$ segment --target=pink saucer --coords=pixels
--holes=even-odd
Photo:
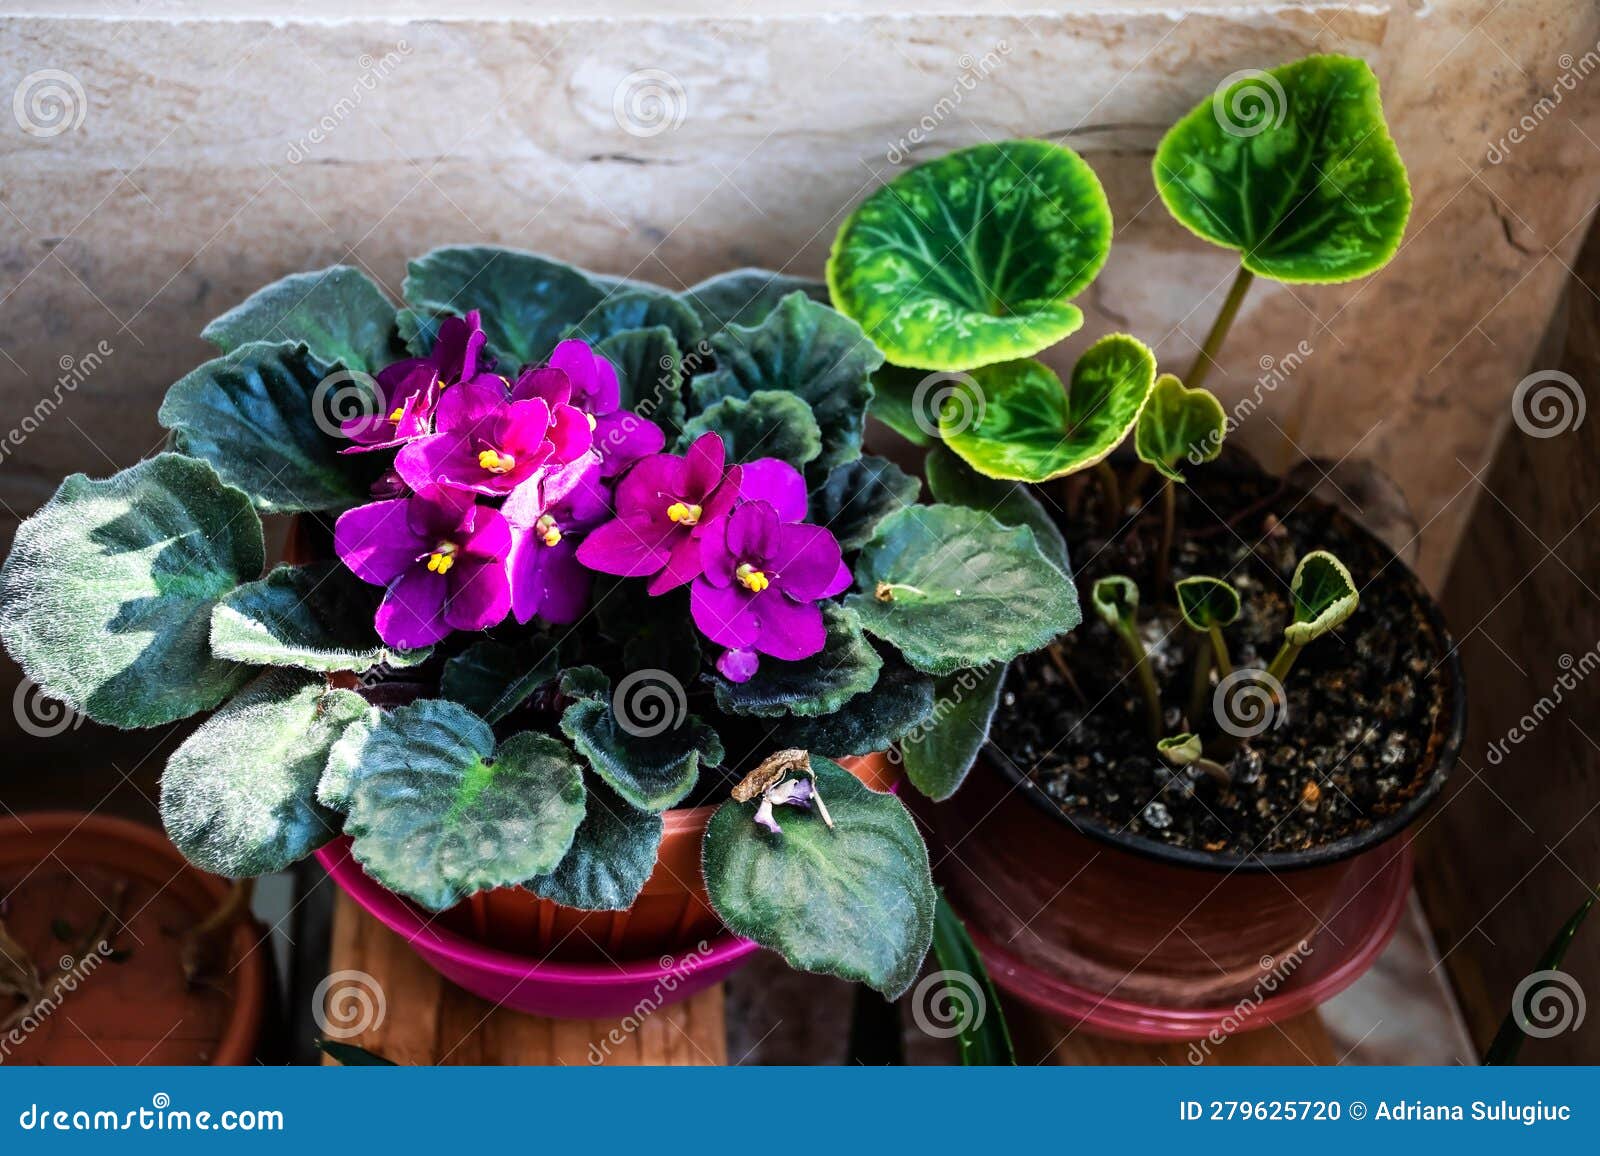
[[[1308,960],[1275,991],[1251,1006],[1248,1000],[1222,1007],[1161,1007],[1101,994],[1025,963],[972,928],[968,928],[996,984],[1008,994],[1051,1017],[1106,1037],[1142,1042],[1164,1042],[1202,1039],[1214,1030],[1227,1036],[1253,1030],[1306,1013],[1350,986],[1371,967],[1391,939],[1405,907],[1412,879],[1413,855],[1408,842],[1397,855],[1378,850],[1356,859],[1335,903],[1335,914],[1314,941]]]
[[[340,839],[316,852],[317,859],[338,885],[369,913],[407,941],[410,947],[445,978],[479,997],[530,1014],[556,1018],[597,1019],[634,1015],[679,1001],[728,977],[758,946],[727,932],[711,941],[708,950],[636,961],[574,963],[523,957],[481,945],[446,928],[410,902],[382,887],[350,856],[348,839]]]

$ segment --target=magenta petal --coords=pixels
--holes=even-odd
[[[525,370],[517,380],[511,392],[511,400],[516,401],[539,398],[552,405],[569,403],[572,395],[572,385],[566,373],[559,369],[548,367],[537,367]]]
[[[562,463],[572,462],[590,450],[594,437],[594,431],[584,413],[570,405],[559,404],[552,407],[547,436],[553,450],[553,460]]]
[[[632,412],[618,412],[597,417],[593,437],[594,447],[602,454],[603,471],[606,476],[618,475],[633,462],[648,455],[659,453],[665,445],[665,435],[658,425]]]
[[[740,496],[746,499],[760,499],[768,502],[777,510],[782,522],[799,522],[805,519],[807,512],[807,488],[802,474],[788,463],[776,458],[765,458],[745,463],[741,467]]]
[[[619,482],[616,493],[616,503],[619,515],[626,516],[639,513],[666,520],[666,507],[683,494],[684,467],[683,460],[668,454],[654,454],[641,459]]]
[[[772,562],[774,553],[779,543],[779,522],[776,510],[764,501],[751,501],[740,504],[727,519],[725,551],[733,557],[735,565],[747,563],[762,569]]]
[[[794,661],[819,653],[826,644],[826,632],[820,607],[812,603],[795,603],[776,590],[770,589],[753,599],[754,610],[760,621],[759,637],[754,641],[754,648],[760,652],[780,659]]]
[[[416,648],[431,645],[446,636],[449,630],[442,613],[448,587],[447,577],[414,564],[387,592],[376,614],[375,626],[379,635],[387,645],[399,648]]]
[[[470,382],[445,389],[437,404],[435,412],[436,429],[442,433],[470,432],[486,428],[507,404],[507,398],[503,388],[481,382]]]
[[[652,596],[659,596],[700,576],[703,570],[701,540],[688,533],[677,536],[665,567],[651,579],[646,591]]]
[[[761,634],[761,623],[752,606],[753,601],[747,593],[735,587],[719,588],[698,579],[691,587],[691,613],[698,630],[713,642],[733,649],[747,649],[755,646]]]
[[[746,649],[728,649],[716,661],[716,669],[731,682],[740,683],[748,681],[759,669],[759,657],[754,651]]]
[[[853,575],[848,565],[841,561],[834,578],[818,596],[820,598],[829,598],[848,590],[853,584]]]
[[[352,572],[364,581],[374,585],[388,585],[412,566],[422,543],[408,526],[407,511],[410,501],[403,499],[376,502],[351,509],[342,514],[336,522],[334,540],[336,554]]]
[[[724,515],[707,522],[702,522],[700,528],[700,560],[706,579],[714,585],[724,587],[731,585],[734,580],[734,573],[738,563],[728,550],[727,541],[728,516]]]
[[[420,438],[403,446],[396,455],[395,469],[408,485],[419,490],[438,481],[452,482],[456,479],[468,476],[469,469],[476,466],[476,458],[465,439],[451,433],[442,433]]]
[[[723,478],[726,449],[720,437],[712,431],[702,435],[693,442],[684,457],[685,467],[684,486],[685,492],[696,495],[709,494]]]
[[[513,613],[519,623],[525,623],[535,615],[551,623],[566,624],[577,621],[587,604],[592,584],[592,573],[577,561],[575,545],[565,539],[553,547],[545,546],[536,535],[530,533],[520,537],[514,548],[510,575]]]
[[[798,601],[812,601],[824,596],[837,577],[841,559],[840,547],[831,533],[822,527],[800,523],[789,523],[776,528],[774,535],[774,547],[768,557],[770,564],[779,576],[783,590]]]
[[[620,390],[615,369],[609,360],[598,354],[585,342],[578,340],[567,340],[558,344],[548,360],[550,365],[565,372],[571,380],[575,403],[597,416],[615,412],[620,406]]]
[[[476,631],[490,628],[505,619],[511,608],[511,596],[504,558],[485,560],[462,556],[448,574],[450,593],[445,605],[444,620],[449,629],[465,631]]]
[[[579,547],[578,559],[592,570],[624,577],[644,577],[654,574],[667,564],[671,553],[667,538],[656,525],[642,517],[616,518],[596,528]]]

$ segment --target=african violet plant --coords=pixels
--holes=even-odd
[[[172,755],[162,781],[161,810],[172,839],[196,865],[232,877],[278,871],[344,833],[354,856],[382,884],[433,910],[488,888],[515,885],[574,908],[627,909],[654,868],[667,807],[722,799],[703,847],[710,898],[727,925],[805,967],[850,976],[897,995],[914,977],[933,935],[934,897],[925,848],[901,802],[865,787],[831,758],[886,750],[913,731],[929,749],[967,743],[968,718],[932,718],[937,680],[976,662],[997,668],[1078,624],[1076,593],[1032,532],[964,506],[918,504],[921,482],[860,448],[880,354],[857,324],[819,301],[820,287],[748,270],[678,292],[593,275],[532,254],[493,248],[441,248],[411,263],[399,309],[359,270],[343,267],[290,277],[260,291],[204,330],[222,353],[172,385],[159,412],[171,449],[102,481],[75,475],[21,528],[0,576],[0,636],[31,678],[77,710],[114,727],[153,727],[214,710]],[[262,514],[297,514],[303,556],[266,571]]]

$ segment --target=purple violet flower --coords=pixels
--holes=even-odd
[[[549,465],[565,465],[588,452],[592,435],[586,417],[572,406],[559,403],[553,406],[541,399],[508,401],[504,386],[496,379],[494,385],[479,381],[455,386],[445,391],[438,404],[435,417],[437,432],[404,445],[394,463],[402,478],[416,490],[432,483],[493,495],[505,495]]]
[[[647,589],[656,596],[696,578],[701,572],[701,536],[706,525],[730,510],[739,494],[743,474],[739,465],[725,469],[725,448],[718,434],[708,433],[695,440],[685,455],[655,454],[641,459],[619,482],[615,498],[616,517],[595,529],[578,548],[578,561],[593,570],[624,577],[653,577]]]
[[[495,382],[492,360],[483,355],[485,340],[478,311],[470,311],[464,318],[454,317],[444,319],[429,357],[406,359],[387,366],[376,374],[378,412],[346,420],[341,426],[342,435],[357,443],[341,452],[364,452],[390,448],[428,433],[434,405],[441,390],[451,385],[478,381]]]
[[[579,539],[610,516],[609,493],[600,478],[599,462],[590,454],[581,459],[521,485],[508,498],[502,510],[511,528],[512,542],[509,570],[513,614],[521,624],[537,615],[550,623],[566,624],[577,620],[588,603],[593,574],[577,560]]]
[[[691,612],[697,627],[708,639],[735,652],[717,665],[725,676],[740,682],[754,673],[755,665],[746,652],[793,661],[821,652],[827,638],[818,601],[841,591],[850,579],[835,537],[823,527],[783,521],[773,504],[760,499],[742,501],[729,515],[710,521],[700,541],[703,571],[691,587]]]
[[[453,630],[471,631],[487,629],[505,618],[511,602],[506,562],[511,546],[509,527],[499,510],[477,504],[472,493],[431,486],[408,498],[376,502],[344,512],[335,525],[335,550],[347,567],[365,582],[387,588],[374,622],[379,635],[390,647],[415,648],[434,644]]]
[[[545,366],[525,370],[512,390],[514,401],[538,397],[552,404],[568,403],[591,416],[594,435],[593,445],[601,457],[601,477],[615,477],[639,458],[662,451],[666,440],[661,429],[648,419],[621,409],[619,385],[614,365],[581,340],[567,340],[558,344]]]

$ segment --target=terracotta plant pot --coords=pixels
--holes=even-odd
[[[1409,829],[1439,793],[1459,754],[1466,724],[1463,673],[1438,608],[1414,576],[1376,538],[1337,511],[1328,510],[1342,535],[1370,546],[1387,558],[1380,581],[1407,584],[1443,657],[1433,677],[1442,680],[1442,706],[1410,779],[1411,789],[1396,808],[1356,833],[1304,850],[1241,854],[1188,849],[1115,827],[1092,814],[1064,811],[1018,767],[1003,757],[985,757],[950,803],[923,808],[935,830],[936,875],[979,938],[1000,947],[1006,959],[995,961],[998,982],[1032,969],[1082,993],[1163,1008],[1225,1007],[1266,987],[1275,991],[1304,961],[1301,943],[1322,954],[1317,969],[1326,973],[1336,955],[1370,960],[1393,928],[1394,905],[1372,903],[1370,924],[1354,930],[1363,942],[1351,942],[1347,918],[1341,935],[1319,935],[1354,899],[1355,882],[1409,870]],[[1019,998],[1041,1000],[1024,979],[1012,979]],[[1339,972],[1342,985],[1358,977],[1347,966]]]
[[[42,974],[47,1002],[11,1031],[0,1032],[0,1064],[243,1065],[253,1061],[266,1003],[267,973],[257,928],[247,921],[234,928],[228,966],[214,985],[191,987],[186,983],[181,956],[183,934],[216,910],[228,894],[229,883],[191,867],[157,829],[126,821],[78,813],[45,812],[0,819],[0,893],[6,927]],[[119,911],[128,928],[110,938],[113,951],[107,957],[92,949],[77,954],[123,885]],[[13,1003],[0,1000],[0,1022],[12,1014]],[[58,976],[44,975],[63,963]]]

